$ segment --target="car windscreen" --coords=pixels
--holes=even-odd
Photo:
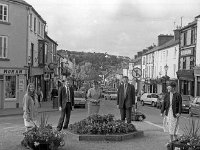
[[[79,98],[85,98],[85,94],[82,92],[74,92],[74,97]]]
[[[190,97],[186,95],[182,95],[182,101],[189,101],[190,99]]]

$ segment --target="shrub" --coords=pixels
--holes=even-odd
[[[70,124],[68,129],[75,133],[80,134],[104,134],[102,135],[109,134],[116,134],[127,133],[136,131],[136,129],[134,125],[132,124],[128,124],[120,120],[116,120],[114,119],[114,115],[110,114],[102,116],[100,115],[94,115],[90,116],[87,118],[73,124]]]

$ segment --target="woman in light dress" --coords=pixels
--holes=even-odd
[[[163,104],[161,110],[161,115],[164,116],[163,122],[164,132],[168,132],[170,136],[170,142],[177,139],[177,135],[179,127],[179,118],[181,114],[182,104],[182,98],[180,94],[176,92],[176,84],[175,82],[171,82],[167,88],[168,89],[168,93],[165,95]]]
[[[95,114],[98,114],[99,112],[100,106],[101,90],[99,87],[99,83],[97,81],[93,81],[93,87],[89,89],[87,94],[88,106],[88,116]]]
[[[24,94],[23,103],[23,112],[24,124],[26,128],[27,131],[28,129],[33,127],[36,123],[36,119],[38,115],[38,105],[39,107],[38,99],[34,84],[32,83],[31,83],[27,86],[27,90],[25,96]]]

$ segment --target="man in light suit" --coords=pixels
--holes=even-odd
[[[127,119],[127,123],[131,123],[131,118],[132,108],[134,104],[135,106],[135,87],[132,85],[128,83],[128,78],[127,76],[123,76],[122,80],[123,82],[124,83],[120,85],[118,89],[117,98],[117,106],[120,110],[121,118],[122,121],[125,121],[125,117]]]
[[[64,85],[60,87],[58,94],[58,100],[59,110],[61,111],[61,115],[58,123],[57,130],[60,131],[61,131],[63,127],[63,129],[67,129],[68,127],[69,122],[71,113],[71,110],[75,109],[74,108],[74,91],[72,86],[71,85],[71,81],[72,81],[69,77],[65,79]],[[63,124],[64,122],[64,126]]]

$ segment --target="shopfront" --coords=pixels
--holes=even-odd
[[[194,85],[195,87],[194,76],[194,70],[180,70],[177,72],[178,80],[179,88],[179,92],[184,95],[190,95],[194,96],[195,89]]]
[[[26,82],[27,78],[26,73],[27,75],[27,70],[23,68],[0,68],[0,109],[9,108],[17,108],[22,107],[23,96],[24,96],[26,89]]]
[[[199,67],[195,67],[194,69],[195,83],[195,96],[200,96],[200,67],[198,66]]]

